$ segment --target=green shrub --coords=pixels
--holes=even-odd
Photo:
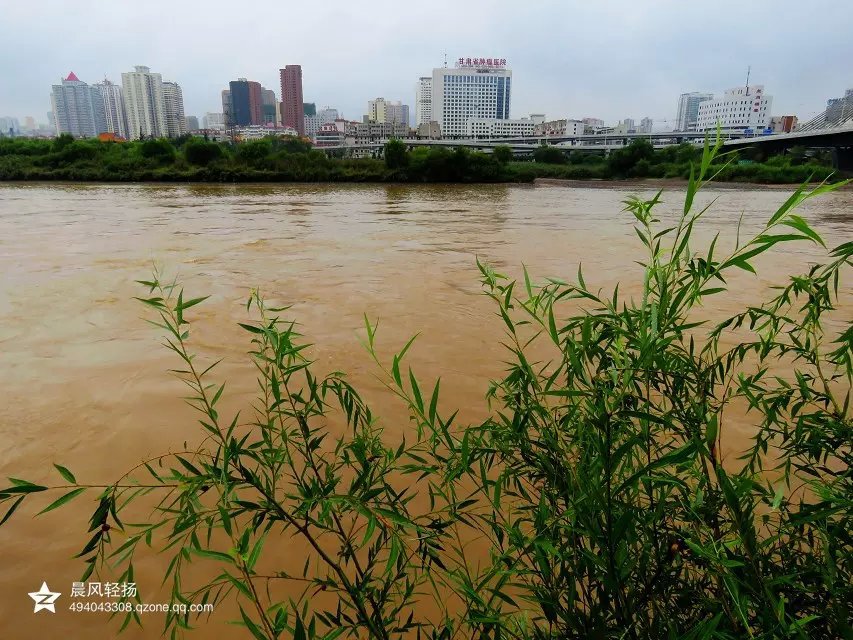
[[[26,178],[27,174],[24,164],[18,161],[17,158],[10,156],[7,157],[0,154],[0,180],[22,180]]]
[[[645,139],[637,138],[632,141],[627,147],[611,151],[607,158],[607,166],[611,175],[619,177],[630,176],[639,162],[644,162],[643,168],[648,171],[649,162],[654,156],[654,150],[651,144]]]
[[[91,160],[97,157],[101,149],[101,143],[97,141],[87,140],[74,140],[71,143],[64,145],[58,155],[62,164],[71,164],[85,160]]]
[[[393,139],[385,144],[383,154],[386,167],[390,169],[400,169],[408,166],[409,158],[405,143],[397,139]]]
[[[628,172],[628,175],[632,177],[648,177],[651,173],[651,165],[648,159],[643,158],[635,163]]]
[[[269,139],[264,138],[259,140],[252,140],[243,142],[237,145],[236,150],[236,155],[237,159],[247,164],[254,166],[259,166],[265,163],[273,152],[273,142]],[[288,153],[286,150],[282,149],[280,153]]]
[[[466,177],[475,182],[494,182],[502,179],[502,163],[492,154],[487,154],[479,152],[475,152],[470,154],[466,165],[464,169]]]
[[[551,164],[562,164],[566,162],[567,158],[565,152],[556,147],[548,145],[542,145],[533,152],[534,161],[538,163]]]
[[[33,156],[42,155],[50,152],[52,147],[52,142],[48,140],[32,140],[17,138],[0,138],[0,157],[5,156],[17,155],[22,156]]]
[[[147,139],[142,141],[139,145],[140,154],[144,158],[163,164],[174,162],[177,154],[175,148],[169,140],[161,138],[159,139]]]
[[[62,150],[67,146],[74,142],[74,137],[71,135],[66,133],[62,133],[53,140],[52,149],[54,152],[58,152]]]
[[[305,140],[292,136],[268,136],[267,138],[272,144],[275,150],[282,150],[291,153],[309,153],[312,149],[312,145]]]
[[[201,166],[206,166],[212,162],[223,157],[223,150],[220,144],[203,140],[198,138],[192,138],[183,145],[183,152],[186,159],[190,164]]]
[[[505,164],[512,161],[513,157],[513,152],[511,148],[507,145],[497,145],[493,150],[493,155],[495,159],[501,164]]]
[[[513,162],[508,165],[505,171],[505,175],[507,179],[513,182],[532,182],[538,177],[540,177],[540,168],[529,162]]]
[[[568,162],[571,164],[596,165],[605,163],[605,158],[600,155],[588,152],[579,151],[575,150],[570,152],[568,156]]]

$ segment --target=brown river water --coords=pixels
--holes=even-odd
[[[379,321],[379,350],[387,356],[420,331],[408,360],[427,384],[442,376],[442,407],[460,408],[462,421],[483,418],[488,380],[502,374],[501,324],[480,289],[475,256],[516,277],[524,263],[536,281],[550,275],[572,280],[582,262],[587,285],[608,290],[620,280],[628,293],[639,291],[637,261],[645,257],[621,202],[630,195],[650,196],[655,190],[649,185],[565,186],[378,186],[348,185],[244,186],[4,184],[0,186],[0,438],[0,485],[9,475],[37,482],[58,482],[52,462],[70,467],[80,482],[109,483],[142,459],[200,440],[193,412],[180,400],[184,388],[165,371],[178,364],[159,343],[158,331],[144,322],[145,310],[131,296],[143,294],[134,280],[148,278],[154,262],[183,281],[189,297],[211,295],[211,299],[186,314],[192,322],[190,342],[204,360],[225,359],[213,378],[229,380],[221,411],[229,417],[250,399],[255,379],[247,358],[248,339],[236,323],[247,319],[245,303],[251,287],[259,287],[269,301],[290,304],[321,368],[347,371],[384,421],[388,438],[398,438],[408,428],[405,409],[385,393],[359,341],[365,314]],[[114,638],[119,626],[103,612],[69,612],[71,583],[82,574],[82,562],[71,557],[83,547],[91,501],[83,497],[67,508],[33,518],[52,498],[36,495],[0,531],[0,639]],[[732,245],[739,216],[744,215],[742,235],[755,231],[789,195],[791,189],[763,187],[715,188],[696,198],[700,207],[717,198],[698,235],[707,242],[719,230],[722,244]],[[732,292],[714,298],[708,316],[733,312],[767,294],[768,288],[826,255],[820,247],[799,243],[757,260],[759,276],[743,273],[731,280]],[[843,190],[805,203],[800,211],[832,247],[850,239],[853,228],[853,190]],[[137,583],[144,603],[167,599],[158,591],[167,559],[148,556],[137,565]],[[29,594],[44,582],[61,594],[54,613],[34,611]],[[248,637],[246,630],[224,624],[230,615],[215,615],[196,637]],[[122,638],[157,638],[162,628],[162,614],[143,614],[146,630],[128,629]],[[666,187],[660,217],[671,218],[682,205],[684,186]],[[726,433],[727,456],[746,443],[751,431],[745,420]],[[853,310],[845,293],[844,310]]]

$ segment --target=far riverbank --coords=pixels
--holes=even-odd
[[[639,187],[644,188],[677,188],[686,186],[689,180],[680,178],[670,178],[666,179],[656,178],[628,179],[597,179],[591,180],[551,178],[537,178],[532,182],[536,186],[549,186],[587,188]],[[790,192],[790,183],[762,183],[738,181],[739,182],[714,182],[714,189],[750,190],[758,187]],[[836,176],[846,179],[853,177],[840,171]],[[841,190],[853,190],[853,183],[840,187]],[[812,181],[813,184],[821,181]]]
[[[630,145],[603,155],[551,146],[538,147],[529,157],[515,158],[509,146],[496,146],[492,153],[472,152],[465,148],[427,147],[409,148],[404,140],[392,140],[374,157],[352,158],[331,156],[302,139],[269,138],[237,143],[220,143],[189,136],[173,140],[149,139],[131,142],[102,142],[96,139],[77,140],[65,134],[53,140],[0,139],[0,181],[215,183],[527,183],[545,179],[568,180],[594,185],[607,181],[647,179],[682,182],[700,159],[703,151],[688,144],[654,149],[648,141],[636,140]],[[763,151],[749,148],[717,158],[711,168],[717,183],[798,184],[808,181],[843,179],[833,171],[828,155],[804,149],[792,149],[783,155],[765,156]]]

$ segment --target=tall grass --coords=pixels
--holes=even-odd
[[[398,442],[383,433],[380,421],[343,373],[317,375],[305,341],[284,308],[269,308],[255,291],[246,303],[255,320],[244,324],[260,389],[256,402],[239,415],[223,417],[217,407],[226,385],[211,382],[217,363],[200,363],[190,351],[189,314],[204,298],[186,299],[180,286],[155,274],[141,300],[153,313],[201,419],[197,447],[145,461],[112,485],[81,485],[66,467],[56,467],[64,481],[54,488],[14,479],[0,494],[10,516],[28,496],[50,490],[68,491],[44,509],[54,509],[85,493],[98,495],[83,550],[84,580],[95,573],[132,581],[138,553],[169,554],[167,578],[173,602],[236,602],[248,638],[327,638],[850,638],[853,573],[850,398],[853,324],[833,334],[827,326],[853,258],[853,242],[828,250],[825,262],[791,278],[773,297],[712,327],[692,319],[691,310],[725,295],[730,273],[753,270],[754,257],[788,242],[824,243],[795,209],[803,202],[838,186],[799,187],[758,232],[723,255],[714,242],[700,251],[690,244],[695,226],[707,210],[693,207],[696,194],[725,164],[713,163],[719,147],[707,147],[691,176],[682,213],[674,227],[660,229],[655,214],[660,197],[626,202],[645,254],[642,295],[632,300],[592,290],[579,269],[575,282],[512,280],[479,263],[483,286],[505,326],[508,369],[488,387],[489,419],[465,426],[442,406],[439,380],[427,384],[404,364],[413,339],[386,363],[377,355],[378,326],[365,319],[364,345],[390,390],[409,410],[412,426]],[[755,430],[752,444],[735,460],[720,460],[728,416],[745,402]],[[269,552],[292,535],[310,551],[296,563]],[[184,575],[193,561],[216,567],[212,578],[191,589]],[[166,629],[175,636],[196,622],[190,614],[167,614]],[[158,503],[146,520],[137,509],[153,496]],[[347,427],[335,437],[327,424],[344,419]],[[122,625],[141,621],[130,611]]]

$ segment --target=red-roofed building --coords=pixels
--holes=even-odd
[[[67,133],[77,137],[94,137],[107,130],[102,94],[96,87],[92,87],[78,78],[73,71],[57,85],[53,85],[51,95],[52,109],[54,116],[54,122],[57,134]]]
[[[125,138],[117,134],[109,132],[99,133],[98,137],[99,141],[104,142],[115,142],[120,143],[127,142]]]

